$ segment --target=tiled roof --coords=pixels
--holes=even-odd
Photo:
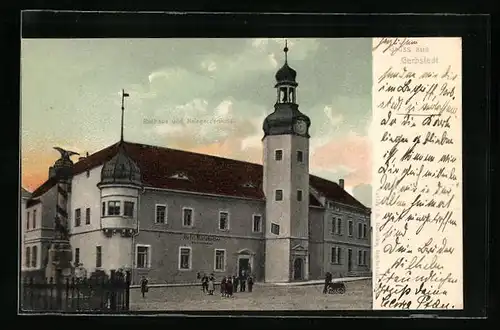
[[[202,193],[213,194],[264,200],[262,185],[263,165],[241,161],[174,149],[134,143],[125,142],[125,151],[137,164],[141,170],[142,181],[145,186],[150,187]],[[310,175],[310,184],[329,199],[353,206],[363,208],[364,206],[335,183],[315,176]],[[88,156],[74,165],[73,175],[79,174],[101,165],[113,157],[119,149],[117,143]],[[56,183],[50,179],[33,192],[33,197],[40,196]],[[310,193],[310,205],[321,206],[318,200]],[[175,178],[179,172],[186,176],[188,180]]]

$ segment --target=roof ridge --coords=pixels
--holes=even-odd
[[[178,152],[188,153],[201,156],[215,158],[223,160],[227,160],[235,162],[241,163],[258,166],[262,167],[263,165],[262,164],[245,161],[232,158],[223,157],[209,154],[205,154],[197,152],[168,147],[161,146],[155,145],[151,145],[140,143],[123,141],[126,143],[124,144],[130,144],[140,146],[144,146],[152,148],[156,148],[165,150],[180,151]]]

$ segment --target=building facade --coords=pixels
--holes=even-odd
[[[90,273],[95,270],[131,269],[134,283],[146,275],[152,283],[197,282],[201,273],[213,274],[217,277],[236,275],[244,271],[254,275],[257,281],[284,282],[323,278],[327,270],[337,277],[370,275],[370,255],[371,239],[370,210],[343,189],[344,182],[335,183],[309,174],[309,128],[312,121],[298,108],[296,73],[286,62],[276,74],[277,100],[273,111],[263,122],[263,165],[172,149],[123,141],[80,159],[73,166],[68,199],[68,219],[73,264],[83,266]],[[25,269],[36,252],[37,268],[44,267],[44,253],[49,245],[56,206],[56,181],[50,179],[34,191],[26,206],[26,217],[37,219],[35,226],[24,220],[27,231],[23,234]]]

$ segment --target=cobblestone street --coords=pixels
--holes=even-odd
[[[131,289],[131,299],[130,306],[131,310],[183,311],[204,310],[344,310],[348,309],[367,310],[372,309],[372,299],[371,280],[360,280],[346,283],[346,293],[342,295],[338,294],[322,294],[323,285],[295,286],[274,286],[255,284],[253,293],[245,292],[235,293],[232,298],[223,298],[217,290],[212,297],[202,292],[200,287],[151,287],[145,299],[141,298],[140,289]]]

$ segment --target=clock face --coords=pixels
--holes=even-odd
[[[307,125],[305,121],[301,120],[297,120],[294,126],[294,130],[299,134],[305,134],[307,130]]]

